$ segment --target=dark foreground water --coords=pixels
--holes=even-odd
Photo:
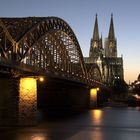
[[[70,117],[55,118],[47,120],[43,122],[42,122],[35,127],[13,128],[0,128],[0,140],[140,140],[140,107],[135,107],[137,108],[107,108],[91,110],[81,114],[72,116]]]

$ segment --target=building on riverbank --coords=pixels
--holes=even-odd
[[[89,65],[98,67],[99,72],[101,77],[102,82],[106,83],[109,85],[116,80],[124,80],[123,63],[123,57],[118,57],[117,52],[117,40],[115,36],[114,26],[113,19],[113,14],[111,14],[111,18],[109,30],[108,36],[109,37],[105,38],[104,46],[103,47],[102,35],[101,38],[99,34],[98,19],[97,15],[96,13],[95,23],[93,33],[93,35],[91,39],[89,54],[89,57],[85,57],[84,59],[85,63],[89,66]],[[97,75],[97,72],[95,72],[95,75]],[[97,77],[99,77],[98,75]]]

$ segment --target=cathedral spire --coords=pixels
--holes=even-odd
[[[115,39],[114,24],[113,21],[113,14],[111,14],[111,18],[109,31],[108,38],[111,39]]]
[[[95,22],[93,34],[93,40],[97,40],[98,42],[99,38],[99,34],[98,23],[97,13],[96,15]]]
[[[102,33],[101,35],[101,39],[100,37],[101,45],[102,50],[103,49],[102,38]]]

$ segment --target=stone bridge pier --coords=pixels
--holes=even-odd
[[[54,78],[48,78],[42,82],[38,82],[38,109],[40,109],[48,112],[49,113],[59,113],[59,111],[63,113],[63,111],[69,113],[72,111],[81,111],[87,109],[89,106],[89,89],[85,86],[87,85],[83,85],[77,82],[73,82],[66,80]]]
[[[8,78],[0,78],[0,125],[12,125],[16,124],[18,120],[17,120],[19,105],[18,107],[19,101],[19,80],[17,79],[6,77]]]
[[[34,78],[29,78],[31,77],[25,78],[11,78],[7,77],[9,78],[0,78],[0,125],[33,125],[36,123],[37,107],[37,80]]]
[[[54,115],[57,112],[67,111],[67,113],[71,113],[71,111],[81,111],[87,109],[89,106],[89,99],[90,101],[89,93],[89,89],[84,85],[82,85],[76,82],[71,82],[66,80],[62,80],[55,78],[45,78],[43,82],[39,82],[38,78],[25,77],[21,78],[12,78],[6,77],[8,78],[0,78],[0,125],[35,125],[37,122],[37,113],[38,109],[41,110],[45,111]]]

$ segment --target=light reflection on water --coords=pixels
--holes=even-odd
[[[33,131],[29,130],[26,130],[25,133],[23,129],[22,133],[17,134],[17,136],[15,140],[48,140],[48,138],[45,132],[44,131],[42,132],[38,132],[41,130],[35,130],[37,131],[31,130]]]
[[[88,133],[91,137],[91,140],[93,139],[102,140],[139,140],[140,138],[140,107],[129,107],[127,108],[108,108],[98,109],[92,110],[90,111],[91,119],[90,127],[87,126],[88,130]],[[89,132],[93,131],[90,134]]]
[[[100,109],[96,109],[91,112],[92,117],[92,121],[96,123],[96,125],[97,125],[101,124],[102,120],[102,110]]]
[[[33,134],[35,135],[31,136],[31,140],[47,140],[45,135],[41,134]]]
[[[0,135],[0,140],[8,139],[9,140],[13,140],[12,138],[12,137],[16,135],[17,139],[13,139],[16,140],[140,140],[140,107],[130,107],[126,108],[106,108],[89,110],[88,112],[75,116],[68,118],[52,121],[53,120],[44,122],[33,128],[28,127],[24,129],[17,131],[11,131],[9,132],[9,136],[5,135],[4,134]]]

